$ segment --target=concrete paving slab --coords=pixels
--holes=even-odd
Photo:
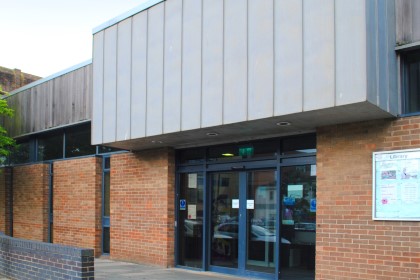
[[[218,273],[208,272],[194,271],[176,268],[162,268],[146,265],[121,262],[101,258],[99,259],[95,259],[95,279],[102,280],[124,280],[128,279],[145,280],[161,280],[165,279],[182,280],[214,280],[218,279],[223,280],[243,280],[243,277],[235,277]],[[245,278],[249,280],[254,278]]]

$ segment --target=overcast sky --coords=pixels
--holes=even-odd
[[[0,0],[0,66],[20,69],[24,72],[45,77],[92,58],[92,29],[147,1],[148,0],[11,0]]]

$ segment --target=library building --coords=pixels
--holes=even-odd
[[[94,249],[95,258],[106,257],[114,260],[264,279],[420,279],[420,0],[149,0],[143,4],[93,29],[93,59],[11,91],[5,98],[15,117],[2,119],[2,124],[18,144],[0,168],[0,231],[17,238]]]

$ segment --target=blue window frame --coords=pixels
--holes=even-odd
[[[407,115],[416,114],[420,114],[420,51],[418,50],[416,51],[408,52],[402,57],[403,65],[402,69],[402,73],[403,109],[403,114]]]

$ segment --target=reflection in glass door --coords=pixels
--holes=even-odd
[[[247,172],[247,199],[246,203],[247,213],[247,250],[246,269],[249,270],[271,273],[275,272],[276,227],[276,220],[277,216],[276,207],[277,200],[276,191],[276,182],[277,172],[272,170],[266,171],[257,171]]]
[[[210,246],[211,252],[210,265],[220,267],[238,269],[238,274],[246,274],[250,272],[259,272],[274,274],[276,266],[275,264],[277,207],[276,184],[277,171],[273,170],[260,170],[262,171],[220,172],[210,174],[211,198],[211,242]]]
[[[211,252],[210,265],[233,268],[238,268],[238,250],[239,228],[239,177],[237,172],[226,172],[222,173],[214,173],[210,175],[211,195],[211,224],[210,228],[211,234]]]
[[[302,165],[298,166],[281,167],[281,225],[280,232],[282,241],[280,248],[281,271],[282,279],[314,279],[315,257],[316,204],[316,172],[315,165]],[[289,242],[282,242],[286,240]]]
[[[204,185],[202,172],[196,173],[188,173],[182,174],[180,179],[181,183],[179,205],[178,230],[178,238],[179,242],[178,255],[178,261],[180,265],[192,267],[201,268],[203,264],[202,260],[203,234],[203,199],[204,195],[203,190]]]

